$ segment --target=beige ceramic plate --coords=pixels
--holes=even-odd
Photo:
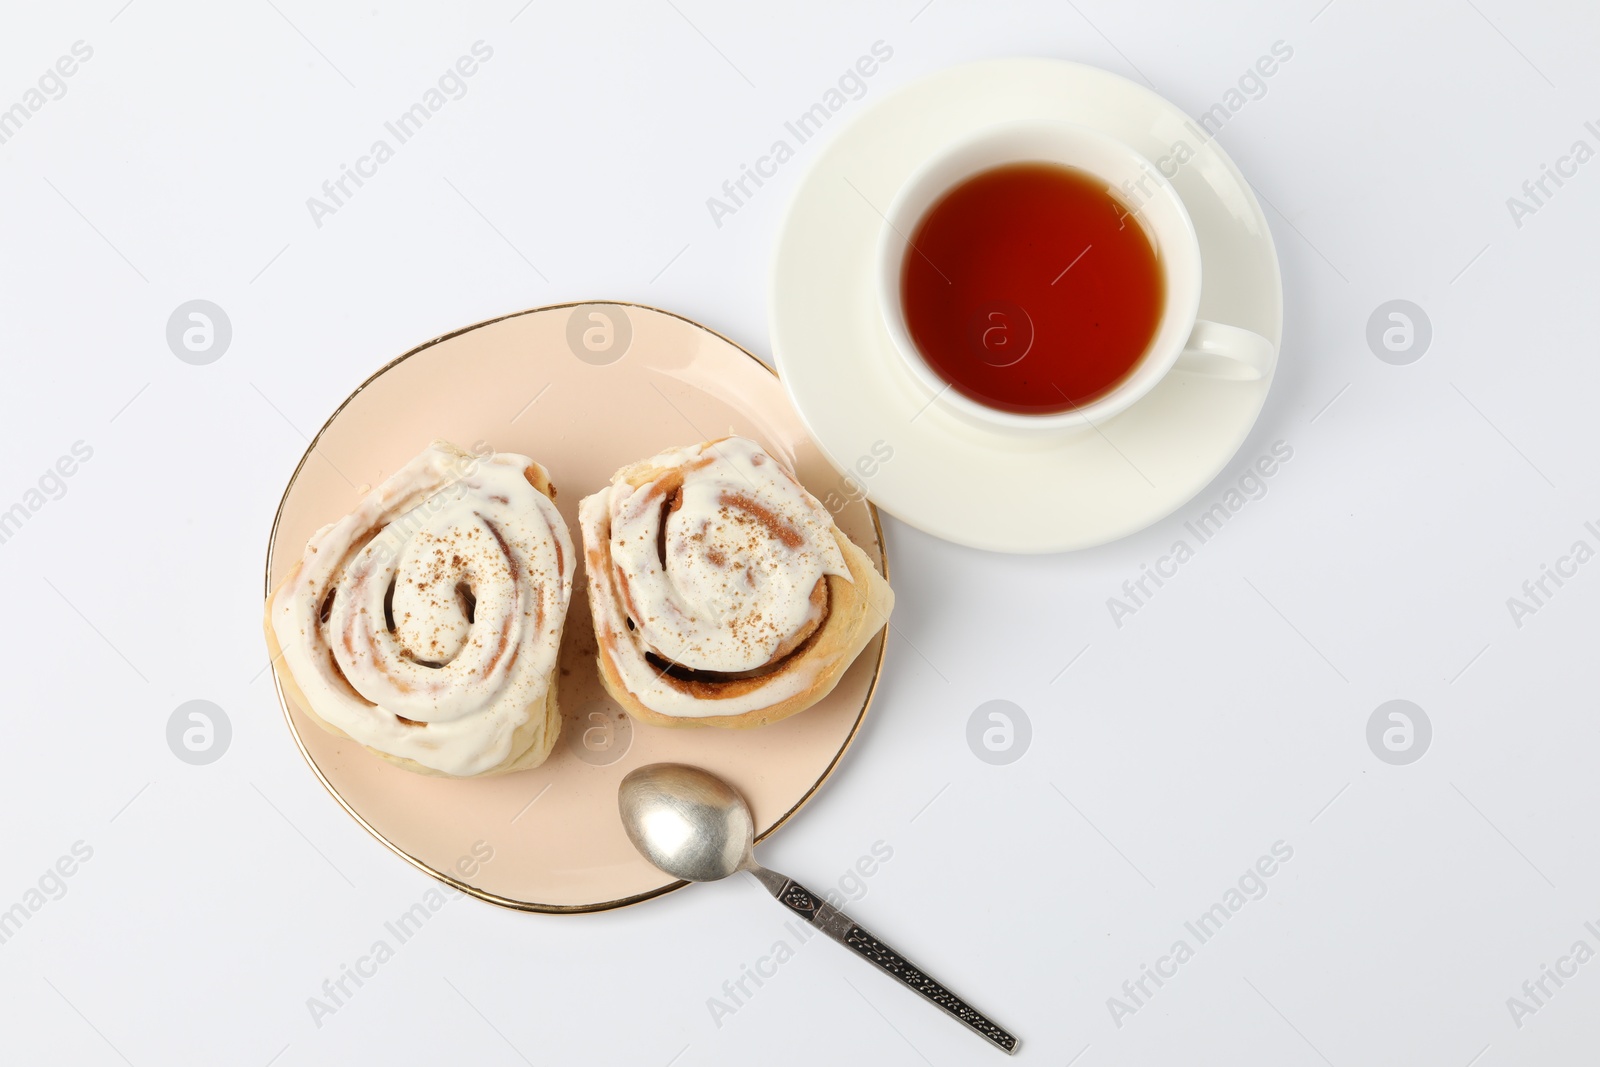
[[[267,589],[279,584],[314,530],[346,513],[364,488],[378,483],[436,438],[530,455],[550,469],[560,509],[576,539],[578,499],[607,483],[614,469],[663,449],[735,432],[754,438],[794,467],[803,483],[832,509],[842,530],[887,570],[876,513],[855,496],[813,445],[773,373],[734,343],[687,319],[636,304],[602,303],[543,308],[481,323],[420,346],[386,366],[355,391],[322,428],[291,478],[274,523],[267,558]],[[632,903],[681,887],[640,859],[623,832],[616,809],[617,783],[634,766],[674,760],[704,766],[729,780],[749,799],[762,838],[795,813],[834,769],[867,712],[881,665],[884,639],[879,635],[821,704],[777,724],[752,730],[662,729],[631,723],[598,684],[584,578],[580,567],[563,645],[559,695],[564,732],[548,762],[533,770],[482,780],[445,780],[411,774],[319,729],[279,693],[290,729],[314,771],[346,810],[388,847],[424,871],[487,901],[522,910],[557,912],[602,910]]]

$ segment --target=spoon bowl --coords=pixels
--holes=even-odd
[[[628,836],[640,853],[660,870],[683,880],[703,882],[723,879],[753,865],[754,820],[745,799],[725,781],[703,770],[682,764],[660,763],[638,768],[624,778],[619,789],[619,813]]]

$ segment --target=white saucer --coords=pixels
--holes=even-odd
[[[1118,137],[1158,164],[1181,140],[1194,154],[1171,179],[1192,217],[1201,245],[1204,275],[1199,317],[1252,330],[1278,345],[1282,333],[1282,287],[1274,243],[1253,192],[1229,158],[1185,112],[1142,86],[1096,68],[1051,59],[1008,59],[973,63],[944,71],[902,89],[863,114],[827,147],[800,184],[778,240],[770,296],[773,353],[783,382],[818,446],[882,509],[941,538],[987,550],[1037,553],[1086,548],[1125,536],[1160,520],[1196,495],[1237,453],[1261,410],[1273,376],[1245,383],[1172,373],[1128,412],[1071,436],[1032,440],[972,426],[941,409],[894,352],[874,296],[874,249],[884,210],[917,164],[951,140],[990,124],[1024,118],[1051,118],[1084,124]]]

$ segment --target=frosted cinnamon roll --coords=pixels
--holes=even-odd
[[[838,530],[827,510],[778,462],[747,438],[729,437],[663,453],[617,471],[608,487],[582,501],[579,511],[601,678],[608,692],[634,716],[651,724],[747,727],[773,722],[813,705],[831,691],[844,671],[887,621],[894,595],[865,554]]]
[[[549,755],[560,728],[554,677],[574,571],[573,543],[555,504],[547,470],[527,457],[509,453],[475,455],[438,441],[361,499],[353,512],[315,533],[301,560],[267,600],[266,637],[286,693],[312,720],[335,735],[352,738],[379,756],[417,773],[466,778],[538,766]]]

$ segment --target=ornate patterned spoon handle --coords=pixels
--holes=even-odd
[[[779,873],[756,867],[750,871],[778,901],[818,929],[915,991],[1007,1054],[1015,1054],[1019,1046],[1018,1039],[972,1007],[848,916],[797,882]]]

